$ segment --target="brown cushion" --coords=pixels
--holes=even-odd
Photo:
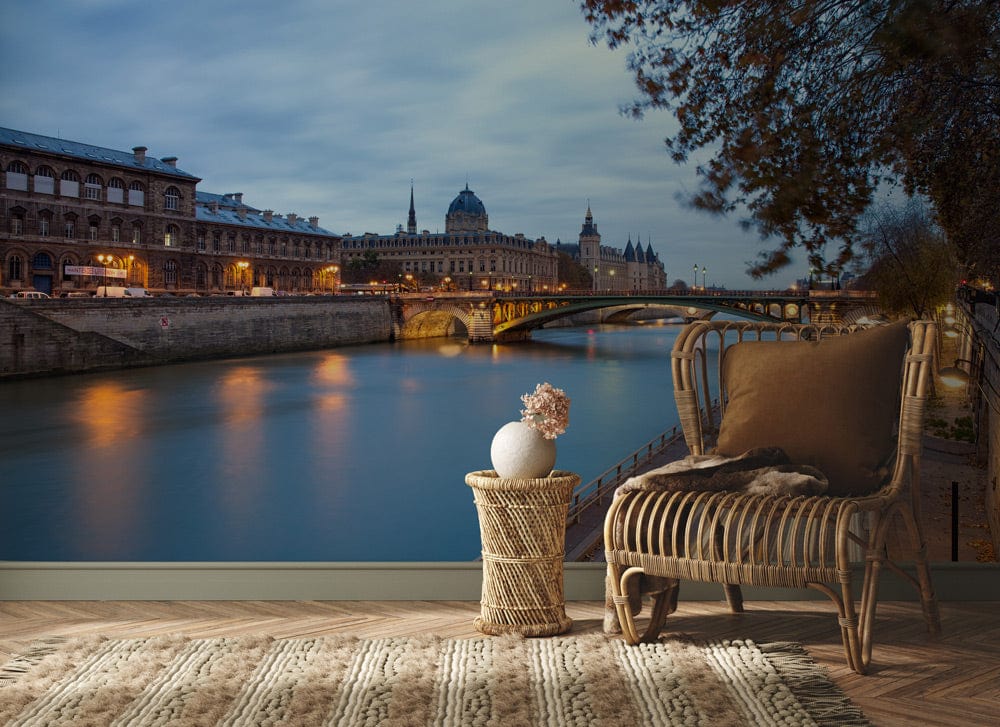
[[[903,356],[909,343],[906,321],[815,342],[742,342],[727,349],[722,371],[729,398],[717,445],[717,453],[732,457],[755,447],[782,447],[792,462],[814,466],[828,476],[830,495],[863,494],[878,489],[890,473],[886,470],[895,445],[894,426],[898,419]]]

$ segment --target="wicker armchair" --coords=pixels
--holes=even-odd
[[[932,322],[918,321],[897,329],[906,355],[895,359],[903,369],[890,372],[902,384],[888,413],[886,440],[889,455],[873,490],[859,494],[828,492],[821,496],[776,496],[722,492],[630,492],[616,497],[607,513],[604,530],[610,592],[626,642],[654,639],[676,605],[678,580],[722,583],[732,612],[743,611],[741,585],[818,589],[836,604],[848,666],[863,675],[870,662],[879,575],[885,565],[918,589],[928,630],[935,635],[941,629],[920,520],[919,469],[924,402],[932,372],[935,329]],[[830,337],[851,333],[856,343],[869,333],[857,334],[854,327],[712,321],[692,323],[679,334],[671,356],[676,401],[689,452],[704,455],[707,444],[722,437],[733,402],[724,364],[737,342],[764,341],[750,346],[770,353],[804,349],[779,348],[787,341],[819,341],[823,346]],[[629,599],[630,580],[643,574],[667,579],[669,587],[655,594],[648,626],[640,635]],[[887,535],[900,522],[914,553],[916,579],[888,557]],[[799,410],[772,415],[792,417],[801,429],[831,427],[825,411]],[[865,562],[859,603],[851,579],[851,562]],[[718,382],[720,410],[711,410],[710,386]],[[759,441],[752,446],[783,446],[779,442]]]

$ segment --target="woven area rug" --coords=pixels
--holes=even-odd
[[[198,725],[337,725],[390,727],[396,725],[598,726],[677,725],[868,725],[861,714],[795,644],[758,645],[748,641],[699,644],[673,639],[632,647],[601,634],[553,639],[523,639],[512,636],[467,639],[397,638],[361,640],[348,637],[278,640],[262,637],[216,638],[88,639],[42,642],[0,669],[0,725],[129,725]]]

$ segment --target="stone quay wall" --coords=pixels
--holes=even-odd
[[[64,299],[37,301],[15,301],[0,298],[0,380],[174,363],[183,361],[298,351],[386,341],[392,339],[393,323],[388,300],[373,298],[358,299],[335,297],[270,299],[265,298],[220,298]]]

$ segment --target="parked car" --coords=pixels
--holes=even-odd
[[[19,291],[11,295],[12,298],[19,299],[48,299],[52,297],[45,293],[38,291]]]
[[[253,297],[270,297],[278,295],[271,287],[258,287],[256,286],[251,289],[250,296]]]

